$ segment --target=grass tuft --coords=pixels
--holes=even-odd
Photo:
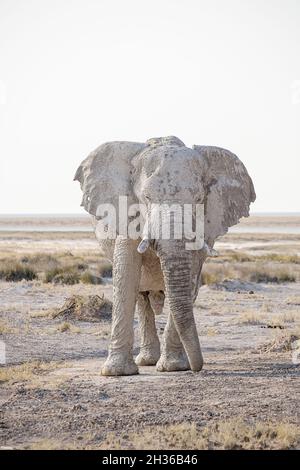
[[[0,382],[21,382],[30,380],[34,375],[40,374],[44,372],[54,370],[62,364],[59,362],[47,362],[35,361],[33,362],[27,362],[20,365],[12,366],[0,366]]]
[[[112,267],[111,263],[102,263],[99,269],[99,273],[101,277],[107,278],[111,278],[112,276]]]
[[[8,282],[15,282],[23,280],[29,280],[29,281],[33,280],[37,278],[37,275],[35,271],[31,268],[18,263],[8,263],[3,265],[0,269],[0,279],[1,279]]]
[[[55,268],[50,270],[45,273],[45,282],[47,283],[64,284],[72,285],[78,283],[80,278],[78,273],[70,267],[65,267],[67,268]]]
[[[296,277],[292,274],[285,270],[279,271],[275,274],[272,273],[262,269],[257,270],[251,274],[250,279],[251,282],[264,283],[279,283],[292,282],[296,282]]]
[[[11,328],[5,321],[1,320],[0,321],[0,335],[8,334],[13,332],[13,330]]]
[[[94,275],[89,271],[85,271],[80,277],[80,281],[85,284],[90,284],[97,285],[102,284],[102,280],[101,278]]]
[[[104,449],[135,449],[174,450],[197,449],[201,450],[212,449],[294,449],[300,442],[300,428],[287,422],[275,423],[267,423],[261,422],[249,424],[239,419],[234,419],[227,421],[221,422],[202,428],[198,428],[195,423],[190,424],[186,423],[166,426],[158,426],[145,429],[138,433],[124,433],[120,435],[113,433],[109,434],[101,446]]]

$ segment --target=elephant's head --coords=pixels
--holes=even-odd
[[[252,182],[242,162],[229,151],[215,147],[195,146],[191,149],[187,147],[176,137],[149,139],[146,144],[121,142],[115,142],[102,145],[85,160],[76,172],[75,179],[80,181],[84,193],[83,204],[87,211],[96,216],[98,203],[112,202],[117,207],[119,194],[128,196],[130,202],[143,203],[146,208],[146,221],[142,239],[138,249],[141,253],[149,248],[155,250],[160,259],[168,298],[175,325],[187,353],[192,370],[200,370],[202,366],[202,358],[193,315],[191,285],[191,267],[193,251],[186,250],[185,239],[162,239],[159,235],[153,240],[149,235],[153,218],[151,217],[153,204],[204,204],[204,236],[207,246],[212,248],[216,238],[226,233],[229,227],[237,223],[241,217],[249,215],[249,204],[256,199]],[[157,234],[161,233],[158,227]]]

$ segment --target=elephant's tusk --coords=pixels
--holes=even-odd
[[[215,257],[219,256],[219,254],[215,249],[211,248],[206,244],[208,243],[204,243],[202,250],[204,250],[206,253],[208,257]]]
[[[150,241],[147,239],[143,239],[139,244],[137,250],[140,254],[142,254],[148,249],[150,245]]]

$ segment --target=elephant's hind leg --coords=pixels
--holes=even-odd
[[[175,371],[186,370],[190,369],[190,367],[188,359],[178,334],[173,321],[171,313],[169,314],[163,337],[162,350],[161,356],[156,366],[157,370],[161,372],[166,371]]]
[[[140,339],[140,352],[136,358],[135,361],[137,365],[144,366],[155,365],[160,357],[160,344],[157,333],[156,329],[155,320],[155,316],[149,301],[148,292],[139,293],[137,300],[137,311],[139,323]]]

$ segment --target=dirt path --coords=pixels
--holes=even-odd
[[[240,357],[240,355],[232,355],[223,360],[219,356],[209,357],[203,373],[195,374],[190,372],[158,374],[153,367],[141,368],[140,376],[115,378],[105,378],[99,375],[102,360],[93,360],[74,361],[67,367],[62,367],[37,377],[26,385],[21,384],[1,389],[1,409],[2,445],[24,448],[40,441],[60,441],[59,446],[92,446],[97,447],[109,432],[138,431],[142,428],[151,425],[193,422],[200,426],[229,419],[235,416],[249,420],[270,421],[286,421],[297,424],[299,420],[297,413],[299,401],[299,370],[287,363],[285,357],[271,357]]]

